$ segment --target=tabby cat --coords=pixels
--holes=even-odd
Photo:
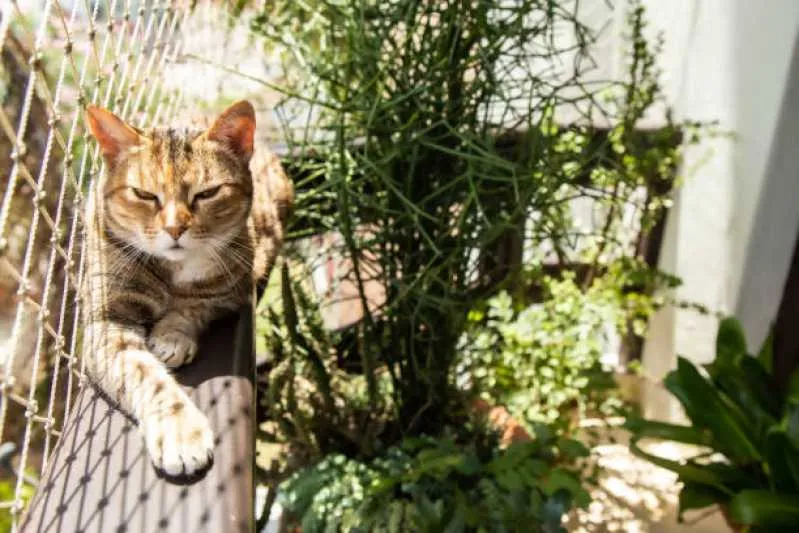
[[[169,371],[191,362],[198,351],[197,337],[211,320],[250,301],[254,279],[266,277],[283,240],[282,224],[291,195],[278,160],[267,153],[252,162],[255,124],[254,108],[244,100],[231,106],[206,130],[154,129],[146,132],[130,126],[107,110],[89,105],[85,114],[92,134],[99,143],[106,165],[106,173],[94,184],[87,205],[87,263],[83,289],[84,311],[84,350],[87,371],[94,382],[137,421],[154,466],[169,475],[191,475],[206,470],[213,460],[214,436],[208,421]]]

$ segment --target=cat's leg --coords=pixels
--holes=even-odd
[[[148,452],[154,465],[170,475],[191,474],[204,470],[211,464],[213,456],[214,436],[207,417],[201,412],[160,360],[146,348],[146,332],[141,328],[105,321],[92,323],[85,329],[87,366],[95,382],[127,412],[137,420]]]
[[[213,309],[205,307],[187,307],[180,309],[174,309],[170,311],[155,324],[150,333],[147,344],[150,350],[169,368],[176,368],[192,362],[196,355],[198,347],[197,340],[200,334],[217,312]]]

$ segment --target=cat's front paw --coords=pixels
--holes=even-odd
[[[206,416],[190,401],[177,401],[172,405],[164,406],[167,413],[155,420],[144,423],[145,444],[154,466],[170,476],[191,476],[206,471],[211,465],[213,461],[214,435]]]
[[[178,330],[165,330],[156,326],[148,339],[148,349],[154,354],[164,363],[170,368],[176,368],[192,362],[196,356],[198,347],[195,339],[185,334]]]

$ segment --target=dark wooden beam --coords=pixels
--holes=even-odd
[[[784,288],[774,327],[774,374],[782,390],[787,386],[791,374],[799,365],[799,234],[794,244],[790,267]]]

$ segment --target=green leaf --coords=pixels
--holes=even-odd
[[[798,450],[792,446],[785,446],[783,449],[786,465],[792,475],[795,489],[794,492],[799,491],[799,450]]]
[[[799,495],[787,494],[778,494],[763,490],[744,490],[732,498],[729,504],[729,515],[733,522],[744,525],[768,526],[772,527],[795,526],[799,523]]]
[[[455,492],[456,499],[452,517],[443,532],[444,533],[462,533],[465,529],[466,510],[467,510],[468,503],[466,498],[462,491],[456,487]]]
[[[550,496],[559,490],[565,489],[573,493],[580,489],[580,484],[573,474],[562,468],[554,468],[542,485],[541,488],[545,495]]]
[[[782,402],[780,396],[775,392],[777,389],[777,384],[769,372],[759,360],[753,357],[744,357],[739,362],[740,369],[745,377],[750,389],[757,399],[759,404],[775,418],[781,417]]]
[[[630,449],[633,454],[661,467],[676,473],[682,482],[705,485],[715,488],[727,495],[733,495],[735,491],[729,487],[737,485],[747,478],[736,468],[725,464],[702,465],[691,463],[683,463],[667,459],[644,452],[638,445],[636,438],[630,441]]]
[[[485,313],[481,310],[477,309],[473,309],[468,312],[467,320],[471,322],[479,322],[483,320]]]
[[[703,468],[724,480],[727,487],[736,493],[742,490],[750,488],[758,488],[762,486],[761,473],[758,469],[745,469],[738,465],[722,461],[719,462],[699,463],[696,461],[689,463]]]
[[[786,411],[784,419],[785,432],[788,440],[794,448],[799,449],[799,403],[789,402],[786,407]]]
[[[443,456],[430,459],[419,465],[414,468],[406,474],[406,478],[415,482],[421,477],[426,474],[438,476],[446,475],[449,470],[455,469],[464,461],[463,456],[459,455],[452,455],[450,456]]]
[[[718,490],[706,485],[691,483],[685,483],[679,495],[679,505],[678,520],[682,521],[683,515],[686,511],[706,508],[706,507],[729,500],[730,496]]]
[[[734,318],[728,317],[720,321],[716,342],[716,362],[724,364],[730,364],[734,363],[736,359],[747,354],[747,349],[744,331],[739,322]]]
[[[426,495],[422,494],[414,500],[416,515],[415,526],[422,531],[440,531],[443,511],[442,510],[442,500],[431,501]]]
[[[684,426],[655,421],[646,420],[636,416],[629,416],[625,422],[624,427],[639,438],[654,438],[695,445],[700,446],[710,446],[712,443],[711,435],[707,432],[692,426]]]
[[[583,443],[578,440],[566,438],[560,441],[558,446],[561,452],[569,459],[576,459],[586,457],[590,454],[589,449]]]
[[[767,411],[768,406],[763,404],[757,393],[752,386],[752,375],[743,375],[739,368],[732,367],[723,371],[715,378],[719,387],[741,410],[746,416],[750,417],[750,421],[754,426],[756,433],[753,437],[757,443],[768,429],[776,423],[776,418]]]
[[[686,391],[679,374],[677,370],[673,370],[666,375],[663,381],[664,387],[679,401],[688,417],[694,425],[706,426],[701,422],[704,420],[703,413],[695,407],[695,403],[690,395]]]
[[[455,469],[462,474],[468,476],[474,475],[481,471],[483,465],[475,453],[471,452],[466,454],[463,461],[455,466]]]
[[[667,376],[665,383],[667,389],[679,399],[695,426],[709,429],[713,435],[716,447],[735,460],[760,460],[761,456],[754,443],[758,440],[753,424],[748,424],[744,414],[736,407],[721,397],[718,390],[701,375],[690,361],[680,357],[678,361],[678,368]]]
[[[774,332],[773,326],[760,349],[756,358],[770,375],[773,371],[773,354]]]
[[[522,491],[525,486],[524,480],[520,472],[512,469],[506,469],[496,475],[496,481],[499,486],[509,492]]]
[[[799,367],[793,371],[789,377],[786,395],[785,396],[785,402],[799,402]]]
[[[786,492],[795,492],[799,486],[799,457],[796,450],[790,443],[785,431],[776,427],[769,431],[765,439],[764,452],[768,469],[770,487],[774,490]]]

